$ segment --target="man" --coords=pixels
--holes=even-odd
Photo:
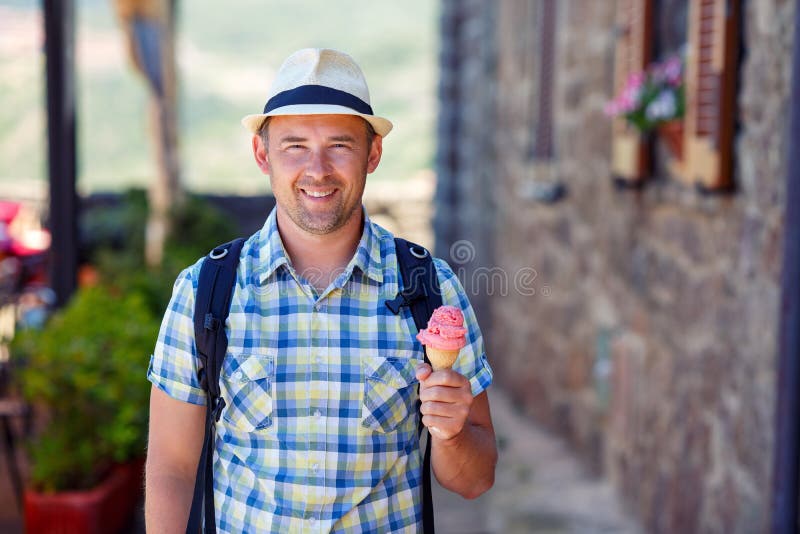
[[[421,476],[416,399],[421,399],[422,422],[431,430],[433,471],[442,486],[472,499],[492,486],[497,453],[486,391],[492,378],[475,315],[456,276],[443,260],[435,260],[444,303],[460,307],[464,314],[468,341],[453,369],[433,372],[425,362],[410,312],[393,315],[384,304],[396,296],[400,282],[392,235],[368,219],[361,203],[367,175],[377,169],[382,153],[382,141],[393,125],[372,113],[365,78],[351,57],[330,49],[305,49],[290,56],[276,75],[264,113],[245,117],[242,122],[253,133],[252,146],[257,165],[269,178],[277,205],[262,228],[243,247],[226,330],[229,342],[220,377],[221,395],[227,401],[217,428],[214,464],[214,497],[218,532],[417,532],[421,526]],[[199,263],[179,275],[148,372],[152,387],[146,485],[146,520],[149,533],[178,532],[185,530],[203,435],[205,394],[198,384],[192,319]]]

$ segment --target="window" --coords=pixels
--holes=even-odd
[[[684,160],[676,169],[679,178],[704,190],[729,189],[732,184],[733,152],[732,148],[735,122],[736,70],[738,55],[738,23],[740,2],[733,0],[692,0],[689,15],[689,31],[686,68],[686,115],[684,121]]]
[[[690,0],[654,0],[654,20],[653,51],[654,61],[661,65],[665,65],[676,59],[681,62],[685,60],[688,47],[688,16],[690,4]],[[684,123],[682,119],[669,121],[655,130],[655,137],[657,141],[652,147],[653,152],[652,156],[653,160],[652,171],[656,176],[679,176],[677,167],[683,159],[684,135]],[[685,68],[682,76],[685,83]]]
[[[732,183],[733,156],[732,147],[735,122],[736,71],[738,51],[738,24],[740,3],[735,0],[617,0],[617,38],[615,74],[615,93],[619,92],[632,73],[643,71],[653,60],[662,59],[671,54],[683,52],[685,42],[685,112],[682,127],[681,157],[673,159],[668,167],[670,174],[687,184],[709,191],[729,189]],[[612,174],[619,180],[629,184],[639,184],[651,170],[651,153],[643,135],[619,116],[613,121]]]
[[[534,49],[538,51],[535,60],[537,64],[537,77],[538,83],[534,84],[532,93],[533,99],[531,123],[532,127],[529,150],[530,159],[537,160],[550,160],[554,158],[553,123],[553,98],[555,82],[554,70],[556,25],[556,0],[541,0],[536,4],[534,25],[536,42]]]
[[[615,53],[614,94],[619,94],[631,75],[644,70],[651,61],[652,41],[653,0],[618,0],[617,4],[616,23],[617,41]],[[649,153],[642,135],[623,118],[619,117],[613,120],[612,131],[612,148],[611,169],[615,180],[626,185],[638,185],[648,173],[650,168]]]
[[[688,16],[690,0],[655,0],[654,13],[654,60],[661,62],[675,55],[684,56],[687,48],[688,32]]]

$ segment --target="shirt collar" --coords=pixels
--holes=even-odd
[[[381,247],[380,238],[368,216],[366,210],[362,205],[364,222],[362,234],[355,253],[342,275],[337,278],[336,285],[340,287],[352,276],[353,270],[357,267],[369,278],[379,283],[383,283],[383,272],[381,258]],[[259,264],[264,266],[257,274],[259,284],[263,285],[272,274],[282,265],[292,268],[277,226],[277,207],[272,210],[258,236]]]
[[[363,229],[361,238],[358,245],[354,256],[348,264],[342,277],[336,282],[341,287],[344,283],[352,274],[355,267],[357,267],[369,278],[379,283],[383,283],[383,273],[381,257],[381,249],[380,236],[376,234],[376,230],[367,213],[366,208],[362,206],[363,214]],[[341,284],[338,283],[341,279]]]
[[[281,265],[290,265],[290,263],[279,234],[277,226],[276,211],[274,207],[258,234],[257,240],[259,262],[258,260],[258,265],[263,266],[257,273],[259,284],[263,284]]]

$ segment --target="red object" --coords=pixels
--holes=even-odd
[[[78,287],[92,287],[98,285],[100,278],[97,268],[89,264],[82,264],[78,270]]]
[[[9,249],[9,253],[14,256],[21,257],[25,257],[32,256],[45,253],[49,249],[45,248],[33,247],[28,246],[20,241],[12,240]]]
[[[122,528],[130,525],[133,520],[133,513],[142,495],[143,487],[143,459],[115,466],[109,476],[96,487],[85,491],[71,491],[48,494],[39,493],[30,489],[25,491],[24,502],[25,532],[29,534],[109,534],[119,532]]]
[[[0,221],[8,224],[16,217],[20,210],[21,204],[17,202],[10,201],[0,200]]]
[[[679,161],[683,159],[683,143],[684,133],[683,120],[671,120],[657,126],[658,137],[663,141],[674,157]]]

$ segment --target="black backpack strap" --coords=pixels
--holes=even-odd
[[[424,247],[400,238],[395,238],[396,253],[403,286],[394,299],[385,301],[386,306],[396,315],[400,313],[401,308],[406,306],[410,308],[417,331],[426,328],[429,319],[435,309],[443,304],[436,270],[431,255]],[[434,534],[434,520],[431,481],[431,439],[429,433],[423,460],[423,533]],[[420,418],[420,436],[424,427]],[[426,353],[425,362],[430,363]]]
[[[186,530],[187,534],[196,534],[203,529],[203,508],[205,512],[205,533],[215,533],[215,517],[213,497],[213,458],[215,426],[226,403],[220,395],[219,378],[228,342],[224,324],[229,314],[232,294],[241,250],[245,239],[239,238],[211,250],[201,266],[195,300],[194,319],[195,342],[200,365],[198,371],[198,376],[201,386],[207,393],[207,406],[203,447],[198,465],[193,499]]]

